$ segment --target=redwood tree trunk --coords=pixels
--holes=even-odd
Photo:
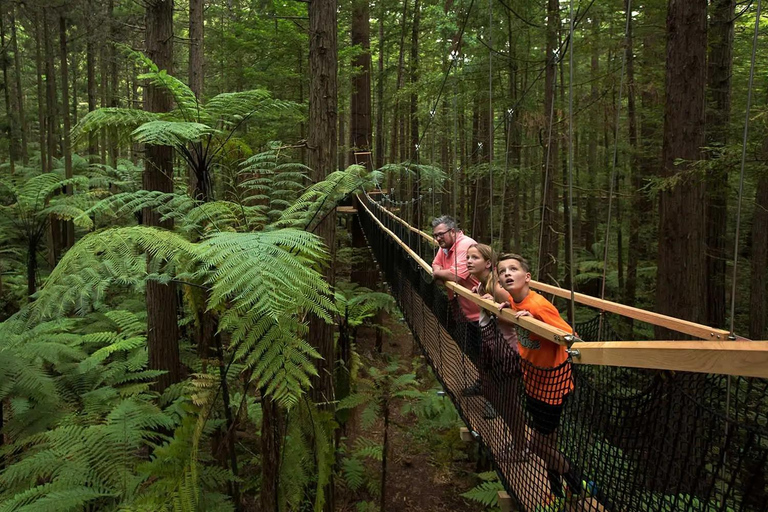
[[[146,298],[148,314],[148,338],[149,368],[167,371],[158,380],[156,388],[162,391],[172,384],[180,381],[179,340],[179,332],[177,318],[177,297],[175,283],[163,284],[151,281],[146,285]],[[155,0],[146,4],[146,47],[148,56],[161,69],[172,73],[173,57],[173,0]],[[143,185],[146,190],[154,190],[165,192],[173,192],[173,148],[168,146],[146,146],[146,160],[143,176]],[[153,112],[165,112],[170,110],[172,106],[171,97],[161,90],[147,83],[145,90],[146,110]],[[173,229],[173,220],[161,221],[159,213],[146,208],[143,212],[143,221],[144,225]]]
[[[71,122],[69,106],[69,88],[67,34],[66,20],[62,12],[59,18],[60,54],[61,61],[60,62],[62,90],[63,120],[63,152],[65,163],[65,177],[70,179],[73,175],[72,160],[70,141]],[[74,225],[72,221],[64,221],[62,230],[64,246],[68,249],[74,245]],[[72,186],[67,186],[66,191],[67,195],[72,195]]]
[[[351,38],[352,45],[359,45],[363,51],[354,58],[352,65],[360,71],[352,78],[352,93],[350,103],[350,140],[351,144],[349,162],[364,165],[370,169],[371,165],[370,155],[362,155],[359,159],[355,157],[354,152],[369,152],[371,147],[371,67],[370,44],[370,20],[368,0],[355,0],[352,13]]]
[[[410,144],[409,153],[413,162],[418,163],[420,158],[420,151],[418,147],[419,139],[418,100],[417,86],[419,78],[418,70],[419,60],[418,56],[420,16],[420,0],[414,0],[414,6],[412,28],[410,63],[410,83],[411,87],[410,106]],[[413,178],[413,184],[411,194],[412,198],[416,201],[412,209],[412,215],[411,224],[417,227],[421,226],[422,201],[417,200],[420,194],[421,182],[421,175],[419,170]]]
[[[24,92],[22,88],[21,77],[22,73],[20,52],[18,44],[15,11],[15,6],[11,5],[10,14],[11,44],[14,55],[15,81],[16,91],[16,102],[18,117],[18,121],[21,137],[21,152],[20,157],[25,166],[28,162],[28,124],[26,118],[25,109]]]
[[[309,60],[310,80],[309,103],[308,166],[312,169],[314,182],[320,181],[335,170],[337,159],[337,36],[337,0],[313,0],[309,5]],[[313,379],[313,399],[322,407],[331,409],[334,398],[333,382],[334,352],[334,326],[315,316],[311,316],[309,322],[310,342],[318,351],[322,358],[316,361],[319,376]],[[327,266],[325,278],[332,288],[335,283],[334,273],[336,223],[335,214],[331,213],[322,220],[315,231],[324,241],[330,253],[331,265]],[[334,510],[333,482],[331,481],[326,490],[325,511]]]
[[[660,192],[659,208],[660,212],[657,289],[657,308],[658,312],[701,323],[706,321],[706,282],[704,187],[700,180],[685,175],[691,168],[691,163],[675,164],[679,158],[692,163],[701,159],[705,138],[705,102],[707,35],[707,4],[705,0],[670,0],[668,6],[667,25],[666,97],[661,176],[665,178],[681,175],[682,180],[670,190]],[[657,328],[658,339],[680,339],[680,334]]]
[[[640,230],[642,223],[642,215],[638,208],[644,208],[647,201],[644,197],[642,169],[638,158],[639,152],[636,105],[636,93],[634,67],[634,50],[632,30],[633,26],[631,18],[627,27],[625,52],[626,58],[627,80],[627,104],[629,127],[629,143],[633,153],[633,157],[631,161],[631,177],[632,193],[631,204],[632,212],[629,223],[629,234],[626,278],[624,292],[624,302],[629,305],[634,305],[637,288],[637,274],[640,252]],[[628,319],[628,323],[632,330],[632,319]],[[631,17],[631,12],[627,10],[626,15]]]
[[[282,415],[277,403],[266,394],[266,389],[261,389],[262,403],[261,448],[262,461],[260,505],[259,512],[279,512],[280,508],[280,471],[282,436]]]
[[[385,55],[384,46],[385,42],[384,29],[384,20],[386,13],[385,3],[382,2],[379,7],[380,11],[378,21],[378,41],[379,45],[378,66],[378,72],[376,88],[376,113],[375,156],[376,168],[381,168],[384,164],[384,112],[383,108],[384,86],[384,63]]]
[[[96,110],[97,106],[97,87],[95,73],[95,48],[94,41],[95,37],[94,32],[93,21],[90,16],[86,16],[86,24],[88,32],[86,36],[87,100],[89,112]],[[95,163],[98,150],[98,136],[94,133],[90,133],[88,137],[88,153],[91,161]],[[89,0],[87,5],[90,12],[93,8],[93,1]]]
[[[555,200],[555,176],[557,169],[556,163],[558,156],[558,139],[557,128],[549,125],[555,99],[554,92],[557,69],[557,63],[553,52],[557,49],[558,38],[557,33],[559,27],[559,0],[548,0],[547,19],[547,39],[545,81],[544,92],[544,110],[545,120],[543,157],[544,167],[542,177],[542,190],[546,190],[543,200],[541,222],[542,236],[541,246],[539,250],[538,279],[544,282],[555,283],[557,279],[558,257],[558,230],[556,221],[557,215]],[[551,129],[551,138],[548,137]]]
[[[768,238],[766,234],[768,230],[768,178],[763,177],[759,180],[756,192],[752,231],[752,251],[751,258],[749,335],[750,339],[764,339],[766,332],[766,300],[768,280]]]
[[[735,0],[713,0],[714,7],[710,24],[710,43],[708,65],[708,75],[707,146],[713,148],[726,147],[728,139],[731,99],[731,80],[734,28]],[[707,324],[716,327],[724,327],[726,319],[726,264],[728,253],[726,246],[727,220],[728,178],[727,166],[716,162],[708,168],[706,183],[706,271],[709,278],[706,292]],[[719,150],[713,150],[709,156],[714,159],[719,158]]]

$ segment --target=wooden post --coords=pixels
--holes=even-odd
[[[505,491],[498,491],[498,500],[499,506],[502,512],[511,512],[513,509],[513,501],[509,494]]]
[[[473,438],[471,431],[466,427],[460,427],[459,432],[461,441],[466,442],[470,442],[474,439]]]

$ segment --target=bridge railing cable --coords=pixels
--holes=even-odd
[[[666,511],[768,511],[768,380],[738,374],[748,364],[735,362],[729,387],[726,374],[637,368],[584,363],[590,350],[582,350],[582,361],[569,357],[555,368],[538,368],[519,356],[517,346],[537,343],[539,338],[525,328],[536,324],[511,324],[492,314],[483,315],[479,324],[468,322],[457,299],[460,289],[447,290],[432,279],[429,263],[435,246],[362,195],[357,215],[381,271],[423,353],[467,425],[488,450],[503,484],[521,510]],[[758,353],[763,354],[762,342],[754,342]],[[721,342],[679,342],[721,345]],[[631,353],[643,355],[643,349],[631,349]],[[577,341],[573,348],[591,345]],[[542,335],[557,335],[544,329]]]

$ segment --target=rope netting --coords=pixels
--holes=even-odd
[[[768,392],[766,380],[721,375],[574,364],[570,357],[556,368],[538,368],[519,355],[518,347],[539,343],[528,331],[484,313],[478,322],[467,321],[462,307],[379,223],[424,260],[431,261],[436,251],[430,242],[384,212],[381,206],[362,197],[358,216],[372,252],[420,348],[466,424],[488,450],[502,483],[521,511],[587,510],[592,511],[768,511]],[[616,339],[608,323],[597,318],[575,328],[584,341],[601,333],[603,338]]]

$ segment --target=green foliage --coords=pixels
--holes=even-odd
[[[477,475],[482,482],[477,486],[461,495],[461,496],[485,506],[487,511],[496,512],[500,510],[498,499],[498,492],[505,490],[495,472],[482,473]]]

